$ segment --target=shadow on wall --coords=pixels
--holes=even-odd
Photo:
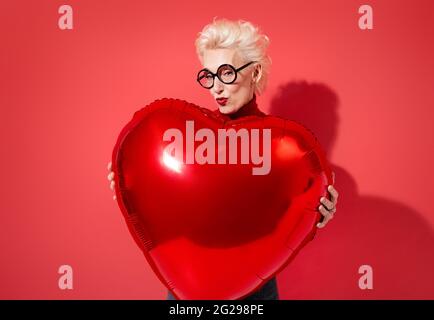
[[[332,168],[336,175],[336,188],[340,194],[337,215],[324,229],[318,230],[317,235],[277,277],[279,290],[281,299],[391,299],[434,298],[434,235],[432,229],[419,213],[400,202],[373,195],[362,195],[358,193],[356,182],[350,172],[350,168],[343,168],[332,164]],[[291,82],[282,86],[280,91],[271,103],[269,114],[300,122],[311,129],[319,140],[329,158],[333,148],[339,126],[338,108],[339,104],[337,95],[324,84],[310,84],[306,82]],[[362,275],[358,273],[359,267],[366,264],[373,268],[373,290],[361,290],[357,284]]]

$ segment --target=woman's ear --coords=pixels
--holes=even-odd
[[[262,75],[262,66],[259,64],[258,63],[255,67],[255,71],[254,69],[252,77],[253,82],[257,82],[256,83],[261,79]]]

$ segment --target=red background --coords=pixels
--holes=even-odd
[[[261,27],[271,40],[270,52],[273,62],[268,89],[257,101],[262,110],[301,121],[314,131],[325,148],[336,173],[336,184],[340,197],[336,216],[278,277],[280,299],[369,299],[434,298],[433,212],[432,201],[434,186],[433,120],[434,112],[434,1],[236,1],[105,1],[67,1],[74,11],[74,30],[60,30],[57,25],[59,8],[63,1],[0,1],[1,149],[0,298],[63,299],[165,299],[167,291],[151,270],[129,233],[108,185],[106,167],[119,132],[136,110],[161,97],[180,98],[215,110],[216,106],[209,93],[195,82],[196,71],[201,67],[195,53],[194,41],[198,32],[215,17],[247,20]],[[58,289],[58,267],[63,264],[70,264],[74,271],[74,290]],[[372,265],[374,273],[374,290],[360,290],[358,268],[364,264]],[[359,6],[364,4],[373,6],[374,30],[358,29]]]

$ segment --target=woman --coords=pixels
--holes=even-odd
[[[259,110],[256,101],[256,94],[261,95],[266,87],[271,61],[266,51],[270,41],[267,36],[259,33],[258,28],[245,21],[230,21],[225,19],[215,20],[207,26],[200,33],[195,43],[198,56],[203,68],[198,72],[197,79],[199,84],[210,92],[213,98],[218,104],[218,108],[215,112],[222,117],[230,119],[237,119],[252,114],[262,116],[266,115]],[[325,198],[320,198],[319,210],[324,217],[322,222],[318,224],[318,228],[322,228],[333,218],[336,208],[338,193],[330,184],[328,190],[331,196],[331,201]],[[248,300],[279,300],[278,291],[275,277],[266,283],[256,292],[244,299]],[[111,162],[108,167],[110,172],[108,176],[111,189],[114,190],[114,174],[111,170]],[[173,301],[173,295],[169,292],[168,299]]]

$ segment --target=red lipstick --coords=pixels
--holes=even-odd
[[[216,100],[218,104],[222,105],[222,106],[226,105],[228,99],[226,98],[217,98]]]

